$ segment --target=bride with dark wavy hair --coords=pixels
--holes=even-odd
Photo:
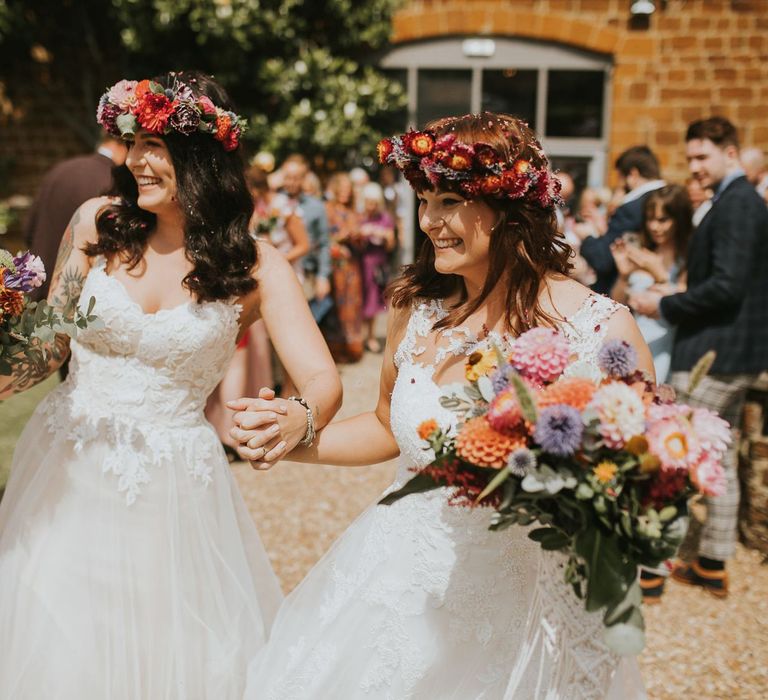
[[[355,521],[286,600],[277,617],[268,645],[256,655],[249,671],[247,700],[317,700],[335,698],[439,700],[639,700],[644,694],[636,663],[622,662],[602,642],[602,615],[588,612],[564,581],[561,553],[543,552],[522,526],[490,532],[492,509],[451,506],[445,489],[411,494],[389,506],[373,505]],[[376,410],[327,425],[312,447],[294,450],[291,459],[356,467],[401,457],[393,489],[410,480],[412,467],[423,467],[434,461],[434,453],[417,432],[422,421],[433,421],[447,434],[455,433],[457,417],[440,402],[442,388],[464,380],[467,359],[479,349],[502,348],[511,338],[537,325],[558,328],[565,334],[576,357],[567,371],[600,375],[596,354],[606,338],[623,338],[637,347],[640,366],[653,376],[651,356],[628,310],[568,278],[570,250],[558,232],[554,210],[559,190],[536,136],[522,121],[506,115],[486,113],[445,119],[380,143],[380,160],[398,166],[418,194],[420,225],[427,238],[415,261],[392,286],[389,324]],[[247,411],[237,415],[241,456],[258,459],[265,428],[246,429],[263,411]]]
[[[125,167],[116,171],[114,196],[88,200],[78,209],[64,234],[50,290],[49,303],[65,312],[93,297],[99,320],[72,340],[70,377],[43,400],[18,441],[10,479],[0,512],[0,698],[88,700],[238,699],[242,696],[247,661],[263,646],[282,594],[216,434],[203,415],[206,400],[228,366],[239,336],[258,318],[264,319],[278,354],[302,395],[270,405],[271,437],[262,447],[262,458],[275,460],[311,437],[335,414],[341,399],[340,380],[292,270],[278,251],[248,236],[252,207],[238,146],[244,124],[218,83],[199,73],[171,73],[151,80],[121,81],[104,93],[97,114],[103,128],[131,142]],[[68,338],[59,335],[49,349],[48,365],[22,364],[0,389],[0,399],[29,388],[53,372],[70,351]]]

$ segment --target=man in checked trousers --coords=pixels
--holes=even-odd
[[[663,318],[677,326],[671,369],[671,382],[683,403],[713,409],[732,425],[732,443],[724,459],[727,489],[723,496],[705,498],[707,511],[696,561],[675,567],[672,577],[683,583],[702,587],[718,597],[726,597],[728,593],[726,562],[734,553],[738,522],[739,486],[737,473],[739,428],[747,390],[761,372],[768,369],[768,210],[746,178],[739,162],[739,145],[735,126],[720,116],[690,123],[686,135],[686,151],[690,172],[703,186],[715,192],[712,207],[696,229],[688,250],[686,291],[665,296],[659,291],[648,291],[630,298],[630,306],[639,313]],[[710,372],[692,393],[688,392],[691,370],[704,353],[710,350],[716,351],[716,358]]]

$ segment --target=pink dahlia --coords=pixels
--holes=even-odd
[[[707,455],[691,470],[691,478],[701,493],[708,496],[722,496],[726,490],[726,479],[724,470],[721,463],[718,459],[714,459]]]
[[[646,435],[651,453],[658,457],[664,469],[687,469],[696,463],[701,451],[700,444],[690,422],[682,415],[673,415],[657,420],[651,420]]]
[[[516,339],[513,345],[510,361],[513,367],[522,375],[537,384],[542,384],[552,382],[558,379],[567,366],[571,352],[568,342],[564,336],[552,329],[546,328],[535,328],[524,333]]]
[[[691,423],[703,451],[707,453],[714,453],[718,456],[723,456],[732,440],[729,424],[712,411],[701,408],[694,408]]]
[[[126,110],[133,106],[136,102],[136,94],[135,92],[138,82],[129,80],[121,80],[110,88],[108,92],[108,100],[122,110]]]
[[[613,449],[621,449],[631,437],[645,433],[645,416],[644,405],[641,398],[632,388],[621,382],[611,382],[601,387],[595,394],[590,405],[595,411],[599,419],[599,431],[606,445]]]

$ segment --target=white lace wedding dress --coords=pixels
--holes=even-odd
[[[206,398],[224,373],[235,347],[240,307],[227,302],[192,303],[146,315],[98,259],[85,281],[82,299],[97,298],[95,310],[105,328],[85,330],[73,344],[69,378],[45,399],[27,425],[17,445],[10,481],[0,509],[0,700],[230,700],[242,698],[247,662],[263,645],[282,596],[263,547],[233,478],[215,432],[202,416]]]
[[[602,644],[602,616],[588,613],[563,580],[563,554],[545,554],[527,536],[527,529],[515,526],[501,533],[489,532],[490,510],[448,506],[444,490],[408,496],[391,506],[372,506],[356,520],[283,604],[267,646],[251,663],[245,700],[451,700],[557,700],[634,699],[646,697],[635,661],[621,661]],[[456,418],[439,404],[440,389],[433,379],[435,366],[450,355],[468,355],[479,341],[464,329],[443,332],[431,363],[422,363],[426,339],[443,310],[438,301],[416,306],[394,360],[399,369],[391,401],[391,425],[402,454],[394,488],[410,478],[409,466],[428,464],[432,457],[416,434],[419,422],[434,417],[446,429]],[[581,360],[576,371],[598,373],[596,355],[605,331],[605,323],[618,305],[593,294],[564,328]]]

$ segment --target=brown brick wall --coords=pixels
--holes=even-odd
[[[726,116],[737,125],[743,145],[756,145],[768,151],[768,0],[680,0],[656,1],[657,11],[651,18],[648,30],[629,27],[629,0],[410,0],[395,17],[393,31],[394,42],[433,38],[443,35],[486,34],[551,41],[612,55],[615,66],[611,112],[609,164],[626,147],[645,142],[659,154],[667,178],[681,180],[687,175],[682,138],[688,121],[716,114]]]

